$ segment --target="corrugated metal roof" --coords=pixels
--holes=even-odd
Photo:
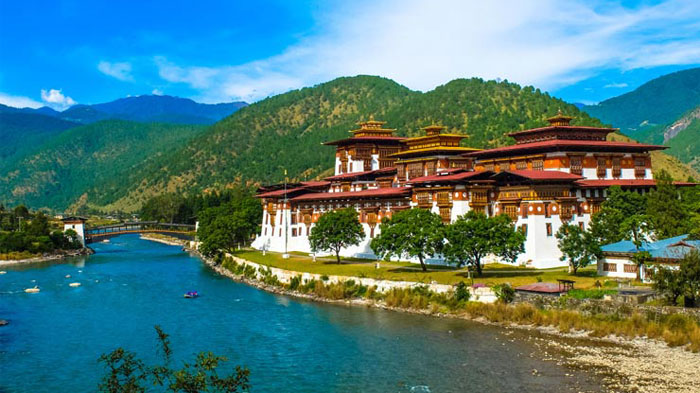
[[[652,242],[641,242],[640,251],[648,251],[653,258],[670,259],[681,259],[693,249],[700,250],[700,240],[686,240],[688,234]],[[637,248],[631,240],[624,240],[622,241],[602,246],[601,250],[605,253],[615,254],[616,253],[633,254],[637,252]]]

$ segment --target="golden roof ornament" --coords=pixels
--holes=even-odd
[[[557,115],[554,116],[547,119],[551,126],[557,127],[558,126],[569,126],[570,122],[573,118],[574,117],[564,115],[561,110],[561,108],[559,108]]]

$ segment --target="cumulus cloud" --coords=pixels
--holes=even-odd
[[[104,74],[115,78],[122,81],[132,81],[133,77],[131,74],[132,66],[129,62],[122,62],[112,63],[105,61],[100,61],[97,66],[98,70]]]
[[[4,93],[0,93],[0,104],[1,104],[17,108],[38,108],[43,106],[43,104],[30,98],[22,96],[17,96],[9,95]]]
[[[697,33],[700,19],[700,2],[689,0],[670,0],[657,4],[628,8],[602,1],[565,1],[547,0],[491,2],[452,0],[438,1],[390,0],[379,4],[371,1],[348,3],[319,16],[319,34],[304,38],[278,55],[248,63],[216,67],[202,65],[184,66],[176,64],[163,57],[155,57],[160,77],[170,82],[187,84],[200,92],[200,99],[206,102],[239,99],[252,101],[291,89],[310,85],[344,75],[369,74],[388,77],[413,89],[428,90],[455,78],[476,76],[488,79],[503,78],[523,84],[531,84],[548,90],[574,83],[594,75],[602,69],[629,69],[670,64],[700,64],[700,37]]]
[[[62,90],[56,89],[52,89],[48,90],[42,89],[41,92],[41,97],[44,102],[55,109],[59,110],[63,110],[68,108],[78,103],[70,97],[63,94]]]

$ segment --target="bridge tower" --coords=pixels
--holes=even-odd
[[[79,240],[84,247],[86,243],[85,240],[85,232],[84,230],[86,219],[82,217],[73,216],[69,217],[62,218],[64,225],[64,232],[70,229],[74,230],[77,234]]]

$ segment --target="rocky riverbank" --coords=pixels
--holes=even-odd
[[[258,280],[235,274],[222,266],[216,265],[214,261],[197,253],[202,260],[219,274],[269,292],[313,301],[356,306],[371,307],[394,311],[446,318],[460,318],[503,327],[509,329],[529,330],[538,332],[530,338],[543,351],[530,356],[543,356],[548,360],[597,374],[601,377],[609,392],[638,392],[645,393],[668,392],[697,392],[700,385],[700,354],[687,351],[680,347],[670,347],[661,341],[644,338],[628,339],[616,336],[590,337],[586,331],[576,331],[562,332],[554,327],[546,326],[519,325],[508,322],[494,323],[482,317],[475,318],[467,313],[437,313],[429,309],[418,309],[386,306],[385,302],[362,298],[335,300],[287,289],[279,286],[269,285]],[[533,369],[533,375],[537,375],[539,371]]]
[[[30,263],[43,262],[62,259],[66,258],[79,256],[84,255],[90,255],[95,252],[91,249],[87,247],[82,249],[76,250],[60,250],[53,253],[49,253],[39,256],[30,258],[15,260],[0,260],[0,266],[5,266],[10,265]]]

